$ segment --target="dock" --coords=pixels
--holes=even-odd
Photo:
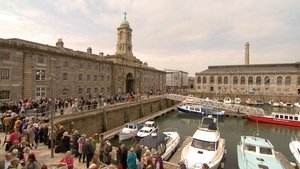
[[[179,160],[180,162],[181,157],[181,153],[184,147],[192,141],[192,137],[188,136],[189,137],[186,137],[180,146],[176,151],[174,155],[173,155],[169,161],[169,162],[174,164],[178,164]]]

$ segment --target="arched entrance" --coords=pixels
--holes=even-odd
[[[128,73],[126,77],[126,93],[129,93],[134,92],[134,79],[132,74],[130,73]]]

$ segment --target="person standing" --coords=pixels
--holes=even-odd
[[[104,162],[103,156],[104,154],[104,148],[105,142],[103,136],[103,134],[101,134],[99,140],[99,146],[100,144],[99,151],[99,157],[101,162]]]
[[[154,153],[155,161],[154,165],[155,163],[155,168],[158,169],[164,169],[163,164],[163,159],[162,158],[156,150]]]
[[[134,147],[131,147],[127,157],[127,163],[128,169],[136,169],[136,162],[137,158],[136,154],[134,150]]]
[[[88,168],[92,159],[94,155],[94,149],[91,143],[92,139],[92,137],[88,138],[90,139],[87,139],[84,145],[84,152],[87,158],[86,165],[87,163],[87,168]]]
[[[63,134],[63,136],[61,140],[60,152],[65,153],[68,151],[70,151],[70,137],[68,133],[68,132],[65,131]]]
[[[120,162],[122,166],[123,169],[126,169],[127,167],[127,160],[128,150],[125,144],[123,142],[121,146],[120,158]]]
[[[0,161],[0,168],[3,169],[1,168],[5,169],[9,169],[7,168],[11,165],[11,161],[10,163],[12,156],[13,155],[9,152],[5,154],[5,159]]]
[[[30,169],[41,169],[41,167],[37,160],[36,159],[35,155],[32,153],[28,155],[28,161],[25,166],[25,168]]]

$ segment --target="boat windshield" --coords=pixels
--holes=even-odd
[[[218,142],[210,142],[201,140],[193,139],[191,146],[199,149],[202,149],[210,151],[215,151],[215,148],[217,144],[218,146]]]
[[[140,132],[145,133],[149,133],[151,131],[145,130],[140,130]]]
[[[134,129],[134,126],[132,125],[125,125],[125,128]]]
[[[147,124],[147,123],[143,126],[146,127],[153,127],[153,124]]]

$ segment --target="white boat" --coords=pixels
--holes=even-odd
[[[296,138],[295,140],[292,140],[289,145],[289,148],[291,152],[292,153],[298,168],[299,169],[300,169],[300,140],[299,142]]]
[[[295,107],[300,108],[300,102],[295,102],[294,105]]]
[[[279,102],[280,106],[283,107],[293,107],[293,104],[291,102],[287,101],[282,101],[284,102]]]
[[[264,102],[260,99],[256,99],[258,100],[255,100],[254,104],[257,106],[265,105],[264,104]]]
[[[237,145],[237,149],[238,165],[239,169],[288,169],[292,168],[292,167],[288,161],[283,155],[279,155],[279,153],[275,151],[274,152],[274,147],[269,140],[262,138],[254,136],[241,136],[240,144]]]
[[[231,104],[232,102],[231,98],[227,97],[225,97],[223,101],[225,104]]]
[[[180,141],[180,137],[179,133],[177,129],[165,129],[165,130],[157,132],[154,132],[147,136],[141,139],[139,142],[142,148],[143,153],[144,152],[148,149],[152,152],[157,151],[161,156],[163,160],[168,160],[175,152],[179,146]]]
[[[234,101],[235,104],[241,104],[241,99],[239,98],[235,98]]]
[[[201,123],[201,124],[197,129],[192,138],[192,141],[183,148],[181,155],[181,160],[185,161],[188,168],[201,168],[204,163],[208,164],[209,168],[212,169],[217,169],[219,166],[225,152],[225,140],[220,137],[220,133],[218,127],[217,119],[216,118],[208,117],[203,117]]]
[[[185,98],[186,99],[182,101],[182,104],[191,104],[195,103],[195,97],[193,95],[189,95]]]
[[[208,116],[210,115],[217,118],[224,118],[225,116],[225,111],[214,111],[213,107],[203,106],[204,105],[191,104],[188,104],[184,105],[178,105],[177,107],[178,111],[183,113],[186,114],[202,116]]]
[[[153,132],[157,130],[158,130],[158,128],[157,124],[153,121],[146,121],[143,127],[144,128],[142,128],[137,132],[137,136],[140,138],[142,138],[149,135]]]
[[[128,139],[135,137],[138,132],[143,126],[144,125],[134,122],[128,122],[130,123],[126,123],[122,129],[119,134],[119,141],[120,141]]]

